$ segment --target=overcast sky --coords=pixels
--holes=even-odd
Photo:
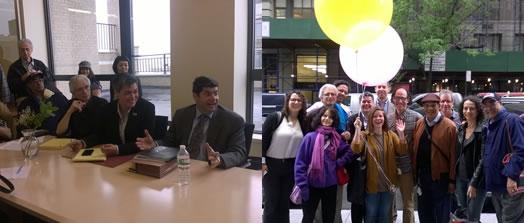
[[[157,0],[153,1],[147,0],[133,0],[133,10],[134,36],[134,40],[135,46],[139,46],[139,55],[158,54],[170,53],[170,5],[169,0]]]

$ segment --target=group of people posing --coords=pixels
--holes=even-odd
[[[55,76],[42,62],[31,57],[33,46],[29,39],[19,40],[19,50],[20,58],[10,66],[7,76],[7,85],[1,88],[0,118],[10,123],[15,122],[18,114],[9,108],[15,106],[19,114],[29,110],[34,113],[40,113],[42,103],[48,103],[59,109],[43,121],[40,128],[52,135],[77,139],[68,145],[75,151],[98,145],[107,156],[125,155],[136,153],[142,150],[148,150],[160,145],[174,147],[186,144],[191,158],[209,162],[210,167],[227,168],[244,165],[248,157],[245,144],[244,119],[234,112],[218,104],[218,83],[210,77],[201,76],[194,79],[192,93],[195,104],[176,110],[169,129],[155,129],[155,106],[142,97],[140,80],[132,73],[129,58],[118,56],[113,63],[114,77],[110,84],[110,102],[101,97],[102,87],[95,77],[89,61],[80,61],[78,73],[69,80],[69,87],[72,97],[69,101],[56,86]],[[22,127],[4,126],[6,131],[0,128],[0,136],[6,140],[16,138]],[[4,77],[4,73],[0,73],[0,77]],[[166,134],[164,138],[157,137]]]
[[[499,222],[524,222],[524,193],[517,193],[519,176],[524,170],[524,120],[517,115],[506,111],[498,95],[491,93],[483,97],[466,96],[454,112],[453,92],[447,90],[428,94],[422,98],[423,110],[418,112],[407,108],[412,96],[408,90],[400,86],[393,90],[389,99],[390,86],[386,83],[374,87],[377,98],[370,92],[363,92],[359,98],[360,108],[358,114],[352,114],[348,107],[342,103],[349,91],[349,83],[340,79],[332,84],[325,84],[319,91],[319,101],[306,110],[306,98],[299,90],[288,93],[282,110],[268,115],[263,125],[262,162],[264,201],[263,222],[289,222],[290,196],[294,188],[299,189],[303,214],[302,222],[341,222],[341,210],[344,173],[350,173],[355,170],[364,172],[361,177],[349,175],[348,197],[351,204],[351,222],[382,223],[393,222],[396,217],[395,192],[400,191],[403,205],[402,223],[414,223],[415,195],[418,201],[418,218],[421,223],[448,223],[453,212],[470,222],[479,222],[487,191],[491,192],[493,205]],[[507,163],[503,163],[504,156],[513,153]],[[364,187],[359,197],[358,186]],[[455,201],[458,207],[452,212]]]

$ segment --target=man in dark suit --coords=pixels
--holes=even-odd
[[[245,162],[247,157],[245,145],[244,126],[244,121],[242,117],[234,112],[218,105],[218,84],[215,80],[202,76],[196,78],[193,83],[193,97],[195,104],[179,109],[176,111],[167,135],[164,139],[157,142],[153,141],[152,137],[147,133],[145,138],[138,138],[136,143],[140,149],[151,149],[156,146],[161,145],[176,147],[187,144],[191,159],[207,161],[211,167],[228,168],[237,166]]]
[[[115,89],[118,99],[104,106],[100,112],[101,116],[98,122],[98,127],[96,133],[81,140],[76,140],[69,145],[75,151],[82,148],[91,147],[102,144],[102,150],[107,156],[132,154],[139,151],[135,141],[138,137],[142,137],[150,131],[154,131],[155,127],[155,108],[153,104],[144,99],[138,97],[138,91],[137,80],[134,75],[121,75],[115,82]]]

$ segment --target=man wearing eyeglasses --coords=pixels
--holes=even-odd
[[[54,74],[49,71],[49,70],[42,61],[35,59],[31,57],[33,50],[33,46],[32,42],[28,39],[21,39],[18,43],[19,54],[20,58],[12,64],[9,68],[7,77],[9,88],[17,101],[17,105],[20,101],[19,98],[30,95],[26,90],[24,82],[32,75],[38,73],[42,74],[43,79],[45,88],[55,92],[59,91],[56,87],[55,82],[56,82]]]
[[[58,123],[56,132],[57,136],[65,136],[73,138],[84,138],[96,133],[96,129],[99,124],[95,120],[99,119],[99,115],[104,105],[108,103],[105,99],[98,97],[91,97],[91,81],[84,75],[78,75],[72,77],[69,83],[70,92],[72,93],[72,98],[60,112],[63,116],[59,123]]]
[[[390,129],[396,133],[397,133],[395,122],[397,120],[402,120],[405,124],[405,129],[404,133],[408,146],[408,153],[396,156],[398,170],[397,181],[402,196],[403,208],[403,222],[408,223],[414,223],[414,208],[413,189],[414,185],[412,167],[411,163],[413,151],[413,132],[417,121],[423,117],[422,115],[408,108],[408,104],[411,99],[411,96],[407,88],[399,87],[394,90],[392,94],[392,102],[395,106],[394,112],[388,115],[388,124]],[[392,216],[396,219],[396,213],[395,200],[393,200],[392,211]]]
[[[461,120],[459,115],[458,112],[454,111],[453,109],[454,105],[454,101],[452,96],[453,92],[449,90],[443,90],[439,92],[440,104],[440,110],[444,116],[448,118],[454,122],[457,128],[461,125]]]
[[[474,177],[482,179],[485,184],[486,190],[492,192],[492,201],[495,209],[498,222],[524,222],[524,193],[518,193],[519,181],[519,177],[524,169],[524,121],[518,116],[507,111],[502,104],[501,97],[494,93],[489,93],[483,97],[482,102],[484,106],[483,111],[488,116],[485,149],[481,163],[475,172]],[[511,157],[504,166],[502,162],[508,153],[512,153]]]

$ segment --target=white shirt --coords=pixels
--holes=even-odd
[[[298,151],[298,149],[303,138],[303,134],[298,119],[294,126],[292,122],[288,122],[287,117],[285,117],[277,128],[273,133],[271,143],[266,155],[268,157],[279,159],[295,158]]]
[[[429,122],[426,115],[425,120],[429,127],[431,127],[435,125],[440,120],[441,116],[442,116],[440,112],[439,111],[436,117],[433,121]]]
[[[119,116],[119,134],[122,144],[125,144],[125,131],[128,119],[129,113],[131,109],[129,109],[123,117],[122,117],[119,106],[117,103],[117,112]],[[119,154],[119,149],[117,145],[117,149],[116,154]]]

